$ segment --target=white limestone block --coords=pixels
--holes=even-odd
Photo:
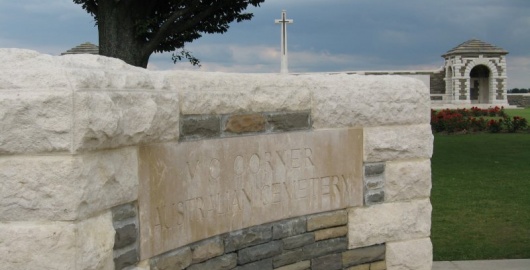
[[[159,92],[92,91],[75,92],[75,108],[74,143],[73,147],[75,151],[114,148],[126,145],[134,145],[139,143],[177,140],[179,133],[179,109],[177,93]]]
[[[90,54],[55,56],[41,54],[35,51],[20,49],[0,49],[0,89],[27,89],[42,90],[87,89],[160,89],[168,87],[167,80],[162,76],[151,76],[152,72],[142,68],[132,66],[119,59]]]
[[[55,59],[57,58],[50,55],[41,54],[35,51],[23,49],[7,48],[0,48],[0,91],[5,90],[15,90],[30,89],[34,92],[43,91],[62,91],[69,88],[69,83],[67,78],[59,65],[57,65]]]
[[[17,49],[0,49],[0,127],[0,154],[63,152],[77,153],[79,151],[112,148],[144,142],[154,142],[178,139],[178,121],[179,117],[178,94],[170,85],[165,72],[153,72],[140,68],[130,66],[117,59],[91,55],[67,56],[55,56],[45,55],[32,51]]]
[[[400,201],[430,197],[430,192],[432,187],[431,178],[431,164],[429,159],[417,159],[419,160],[392,161],[386,162],[385,169],[385,202]]]
[[[72,107],[72,97],[70,93],[57,91],[53,92],[34,91],[0,90],[0,154],[64,151],[69,151],[71,142],[71,132],[73,108]]]
[[[2,269],[8,270],[31,269],[75,269],[76,259],[76,231],[75,224],[68,222],[34,223],[16,223],[0,223],[0,264]]]
[[[294,76],[285,76],[278,74],[240,74],[218,73],[186,72],[176,72],[168,75],[171,83],[180,93],[181,114],[222,114],[248,112],[295,111],[309,110],[311,108],[310,81]]]
[[[112,225],[112,216],[109,210],[101,215],[76,224],[71,222],[16,222],[0,223],[0,264],[2,269],[10,270],[27,269],[74,269],[93,270],[114,269],[113,261],[114,229]]]
[[[69,59],[63,58],[70,61],[61,64],[66,68],[65,72],[70,82],[70,86],[74,89],[106,90],[151,91],[155,90],[164,91],[169,91],[171,87],[166,77],[166,72],[154,72],[141,68],[130,66],[121,61],[116,63],[117,59],[109,58],[101,56],[92,56],[85,59],[78,57]],[[79,62],[82,60],[89,60],[86,62]],[[77,68],[69,68],[73,66]]]
[[[422,125],[400,126],[368,127],[364,129],[364,162],[377,162],[402,159],[427,158],[432,157],[434,137],[432,133],[430,124],[420,124]]]
[[[388,242],[428,237],[430,235],[432,207],[428,199],[424,199],[407,202],[391,203],[387,203],[364,207],[352,208],[349,210],[348,235],[349,247],[350,249]]]
[[[313,128],[369,127],[388,125],[428,124],[430,120],[430,102],[429,89],[420,80],[398,76],[381,76],[343,75],[311,75],[310,80],[314,81],[311,85],[313,103],[312,108]]]
[[[71,187],[82,189],[82,193],[76,205],[77,219],[89,216],[102,210],[133,201],[137,200],[139,183],[138,174],[138,153],[136,147],[132,147],[100,152],[77,156],[76,160],[75,175],[79,183]]]
[[[75,156],[59,156],[5,157],[0,160],[0,221],[23,221],[52,220],[56,221],[77,220],[117,205],[136,200],[138,192],[138,165],[136,148],[124,148],[122,149]]]
[[[91,270],[99,270],[114,269],[113,250],[115,234],[115,230],[112,223],[112,215],[110,211],[108,211],[98,216],[82,221],[77,224],[76,247],[76,269]]]
[[[433,247],[430,238],[424,238],[422,239],[412,240],[400,242],[390,242],[386,244],[386,262],[387,270],[431,270],[433,263]]]

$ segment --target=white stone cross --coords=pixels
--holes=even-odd
[[[289,24],[295,22],[291,19],[286,19],[286,12],[284,9],[282,12],[282,19],[276,19],[275,22],[277,24],[282,24],[281,31],[281,73],[288,73],[288,69],[287,48],[287,24]]]

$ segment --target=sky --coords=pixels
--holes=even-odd
[[[151,55],[148,68],[156,70],[199,70],[206,71],[271,73],[280,71],[280,26],[273,21],[280,18],[282,9],[287,10],[287,17],[295,22],[288,26],[288,41],[289,71],[298,73],[311,72],[363,71],[374,70],[434,70],[443,66],[444,61],[441,55],[467,40],[476,38],[509,51],[507,58],[508,70],[508,88],[530,88],[530,0],[301,0],[266,0],[259,8],[250,7],[247,11],[255,14],[253,20],[232,24],[227,33],[207,35],[185,46],[201,61],[201,68],[194,67],[186,62],[172,64],[171,53]],[[71,0],[0,0],[0,48],[7,47],[27,48],[48,54],[57,55],[84,42],[98,43],[97,29],[93,18]]]

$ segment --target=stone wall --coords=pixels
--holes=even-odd
[[[340,269],[430,269],[432,264],[432,247],[430,239],[431,205],[429,199],[431,186],[430,165],[433,138],[429,123],[429,89],[420,81],[399,76],[325,75],[294,76],[274,74],[238,74],[187,72],[152,72],[129,66],[118,60],[90,55],[55,57],[17,49],[0,49],[0,114],[2,129],[0,140],[0,262],[4,269]],[[197,142],[207,145],[211,142],[232,139],[286,134],[288,139],[353,129],[362,131],[362,149],[359,153],[362,166],[361,193],[352,206],[285,218],[221,233],[145,258],[142,248],[149,235],[141,232],[147,225],[141,221],[145,211],[139,198],[146,180],[140,174],[142,146],[179,145]]]
[[[508,94],[507,96],[509,105],[511,105],[521,107],[530,107],[530,94]]]
[[[433,94],[445,94],[445,72],[443,69],[437,72],[433,72],[430,77],[430,93]]]

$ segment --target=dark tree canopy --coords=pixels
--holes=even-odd
[[[79,4],[94,17],[98,28],[100,54],[121,59],[132,65],[146,67],[151,54],[155,52],[171,52],[179,49],[183,49],[185,44],[201,37],[203,33],[225,33],[228,29],[230,23],[234,21],[239,22],[252,19],[253,14],[243,12],[249,5],[258,6],[266,0],[73,0],[74,3]],[[198,60],[187,51],[183,50],[180,54],[174,55],[174,59],[188,58],[192,64],[197,64]]]

